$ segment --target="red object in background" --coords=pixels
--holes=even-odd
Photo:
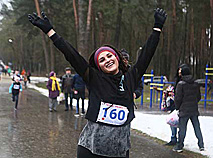
[[[22,77],[25,73],[26,75],[26,72],[24,68],[21,73]]]

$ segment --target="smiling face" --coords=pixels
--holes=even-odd
[[[108,51],[103,51],[98,57],[98,61],[100,69],[105,73],[113,74],[114,75],[118,73],[119,71],[119,67],[118,69],[119,64],[117,58],[116,59],[115,55]]]

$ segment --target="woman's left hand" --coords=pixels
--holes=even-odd
[[[167,17],[167,15],[165,11],[165,10],[159,8],[155,9],[154,19],[155,18],[154,28],[158,28],[162,30],[162,29]]]

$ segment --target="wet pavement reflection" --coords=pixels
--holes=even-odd
[[[85,117],[75,117],[74,115],[75,111],[64,111],[64,105],[59,105],[56,112],[48,112],[48,98],[42,95],[38,92],[32,89],[24,89],[20,95],[18,108],[17,112],[13,110],[14,103],[11,100],[11,95],[8,94],[8,89],[11,82],[9,78],[5,78],[0,83],[0,154],[0,158],[72,158],[76,158],[76,149],[79,135],[86,123]],[[131,138],[132,142],[132,148],[130,151],[130,158],[153,157],[174,157],[183,157],[167,149],[163,146],[158,144],[153,141],[133,133]]]

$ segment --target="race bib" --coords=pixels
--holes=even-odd
[[[109,124],[114,125],[121,125],[125,123],[126,122],[129,111],[126,107],[119,105],[107,103],[101,102],[100,108],[97,120],[96,122],[100,122]]]
[[[15,85],[14,84],[13,89],[19,89],[19,85]]]

